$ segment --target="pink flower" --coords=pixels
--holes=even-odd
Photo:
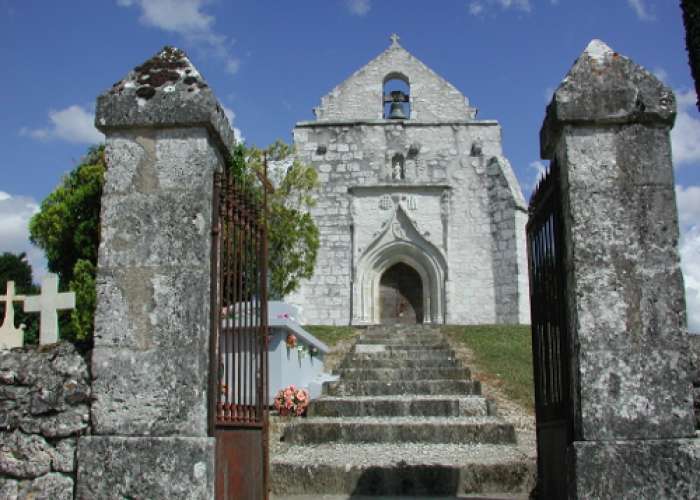
[[[306,391],[302,389],[296,391],[296,398],[299,402],[303,402],[306,401],[307,397]]]

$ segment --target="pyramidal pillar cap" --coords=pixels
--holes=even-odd
[[[651,73],[628,58],[617,53],[601,40],[594,39],[589,44],[570,70],[555,92],[546,112],[546,116],[540,132],[541,158],[551,159],[563,128],[566,124],[591,125],[622,124],[627,123],[660,123],[672,127],[676,116],[676,104],[673,92]]]
[[[226,155],[231,155],[235,143],[234,132],[221,106],[207,83],[182,50],[166,46],[154,56],[129,72],[126,76],[97,98],[95,125],[101,132],[131,128],[167,128],[204,127],[208,129],[213,139]]]

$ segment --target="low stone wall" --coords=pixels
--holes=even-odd
[[[9,351],[0,351],[0,499],[30,499],[73,500],[76,475],[76,448],[78,437],[90,433],[90,411],[91,391],[88,364],[71,343],[60,343],[46,346],[29,346]]]

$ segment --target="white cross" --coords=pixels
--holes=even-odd
[[[390,38],[392,42],[392,46],[398,46],[399,44],[400,37],[395,33],[393,33],[390,37]]]
[[[71,309],[75,308],[75,292],[58,293],[58,275],[50,273],[43,279],[41,287],[41,294],[38,296],[30,296],[25,298],[24,303],[24,312],[40,312],[40,344],[44,345],[54,343],[58,341],[58,322],[57,311]]]
[[[13,281],[7,281],[6,295],[0,297],[0,301],[5,301],[5,313],[3,322],[0,328],[0,349],[10,349],[16,347],[22,347],[23,343],[23,324],[19,329],[15,328],[14,319],[14,313],[13,302],[18,301],[23,301],[26,297],[22,295],[15,295],[15,287]]]

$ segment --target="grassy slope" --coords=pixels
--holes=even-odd
[[[307,331],[326,344],[331,348],[340,341],[347,340],[357,335],[357,331],[353,327],[347,326],[336,326],[314,325],[305,325],[304,327]]]
[[[458,326],[445,326],[442,330],[454,340],[462,343],[473,352],[476,368],[484,374],[487,381],[500,387],[506,395],[530,411],[534,411],[534,393],[530,326],[526,325],[486,325]]]

